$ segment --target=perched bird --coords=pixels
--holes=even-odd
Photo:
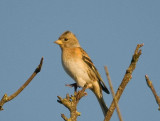
[[[79,42],[75,35],[71,32],[70,31],[66,31],[60,36],[58,40],[53,43],[55,43],[59,45],[62,51],[61,60],[62,58],[62,64],[64,69],[69,76],[76,82],[77,86],[84,87],[85,84],[87,84],[87,87],[94,93],[97,98],[102,110],[104,115],[105,115],[108,110],[108,109],[104,101],[102,93],[102,90],[108,94],[109,94],[109,91],[106,86],[99,73],[88,55],[80,46]]]

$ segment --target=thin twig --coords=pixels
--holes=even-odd
[[[159,106],[158,110],[160,111],[160,98],[157,94],[151,80],[150,81],[148,75],[145,75],[145,78],[148,86],[151,90],[154,96],[156,101]]]
[[[116,98],[117,100],[117,104],[126,86],[131,79],[132,77],[132,73],[134,70],[136,66],[136,64],[141,54],[141,50],[138,50],[145,44],[138,44],[136,48],[133,56],[132,57],[131,63],[127,70],[126,69],[126,73],[116,93],[115,99]],[[104,121],[108,121],[110,120],[115,109],[115,105],[114,100],[113,100],[109,109],[105,117]]]
[[[6,95],[8,94],[4,94],[4,95],[1,100],[0,103],[0,110],[3,110],[3,105],[7,102],[15,98],[19,93],[23,91],[23,90],[32,80],[37,74],[38,73],[40,72],[42,67],[43,62],[43,58],[42,56],[40,63],[33,73],[29,78],[16,92],[9,96]]]
[[[114,90],[112,84],[111,80],[107,66],[103,67],[105,68],[105,70],[107,77],[110,87],[113,99],[117,110],[117,114],[119,118],[120,121],[123,121],[120,110],[119,106],[116,99]]]

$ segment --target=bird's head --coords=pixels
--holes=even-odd
[[[67,48],[80,47],[80,45],[77,38],[76,37],[73,33],[69,31],[65,31],[59,38],[59,39],[54,42],[54,43],[58,44],[61,48],[65,48],[66,47]]]

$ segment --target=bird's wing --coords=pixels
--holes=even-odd
[[[99,81],[101,86],[102,86],[102,90],[109,94],[110,93],[106,86],[99,73],[91,60],[87,53],[81,48],[80,49],[82,53],[82,58],[83,60],[95,74]]]

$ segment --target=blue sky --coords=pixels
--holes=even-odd
[[[129,65],[136,46],[139,43],[144,43],[144,47],[142,49],[142,53],[132,78],[121,97],[119,104],[124,121],[159,121],[160,117],[157,104],[149,88],[147,87],[144,76],[148,74],[153,83],[158,94],[160,95],[160,91],[159,87],[160,83],[160,63],[159,65],[160,59],[160,17],[159,13],[160,9],[160,0],[120,0],[86,0],[25,0],[0,0],[0,69],[0,74],[1,78],[0,83],[0,98],[6,93],[9,95],[16,91],[26,80],[32,73],[39,63],[41,57],[44,56],[44,62],[42,70],[34,79],[24,91],[13,100],[4,105],[4,111],[0,112],[1,118],[2,121],[59,121],[63,120],[60,115],[62,113],[69,117],[69,112],[64,106],[57,103],[57,96],[65,97],[66,93],[73,94],[73,89],[63,86],[66,84],[74,82],[64,71],[61,65],[61,51],[59,47],[53,43],[64,31],[69,30],[73,32],[79,40],[81,45],[87,52],[89,54],[100,73],[106,84],[109,88],[104,71],[104,65],[107,65],[109,70],[113,85],[116,91],[125,73],[125,71]],[[78,110],[81,114],[77,121],[99,121],[103,120],[103,115],[96,99],[91,91],[87,90],[88,95],[81,100],[78,106]],[[104,99],[109,107],[113,97],[104,93]],[[118,120],[116,112],[114,113],[111,121],[116,121]]]

